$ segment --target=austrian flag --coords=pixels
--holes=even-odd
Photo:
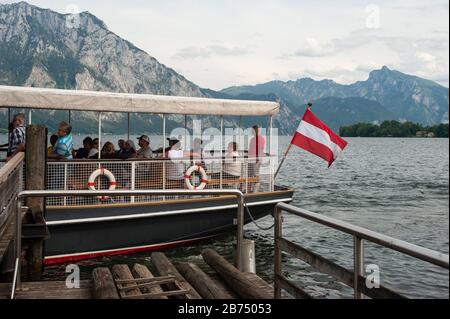
[[[309,108],[308,108],[292,140],[291,144],[295,145],[326,160],[330,167],[337,158],[340,153],[344,150],[348,143],[336,134],[313,114]]]

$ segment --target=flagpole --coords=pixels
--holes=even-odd
[[[284,163],[287,157],[287,156],[291,149],[293,144],[291,142],[288,147],[284,154],[284,155],[274,175],[274,178],[275,180]],[[313,105],[312,103],[308,103],[307,111],[311,109]]]

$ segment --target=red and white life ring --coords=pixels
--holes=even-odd
[[[88,186],[90,190],[96,190],[95,185],[95,181],[97,177],[101,176],[105,176],[108,178],[109,182],[109,190],[115,190],[117,186],[117,183],[115,178],[111,171],[108,170],[103,168],[100,168],[92,173],[89,178],[88,182]],[[106,201],[110,198],[107,196],[98,196],[97,198],[102,201]]]
[[[204,170],[202,166],[198,165],[194,165],[186,171],[185,176],[185,181],[186,187],[190,190],[202,190],[206,187],[209,180],[205,170]],[[195,172],[196,172],[200,173],[201,177],[201,182],[199,186],[195,187],[191,182],[191,175]]]

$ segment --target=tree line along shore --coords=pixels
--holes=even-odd
[[[417,137],[440,138],[449,138],[449,124],[440,124],[432,126],[424,126],[420,124],[408,122],[393,121],[385,121],[380,125],[369,123],[360,123],[348,126],[344,126],[340,128],[340,135],[343,137]]]

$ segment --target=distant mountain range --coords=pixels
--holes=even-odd
[[[361,122],[379,122],[390,119],[428,124],[448,122],[449,90],[439,84],[384,67],[371,73],[368,80],[348,85],[342,85],[330,80],[317,81],[307,78],[287,82],[275,81],[253,86],[243,86],[227,88],[219,92],[201,88],[127,41],[110,31],[102,21],[86,11],[79,15],[79,27],[68,27],[66,15],[20,2],[0,5],[0,84],[24,86],[43,87],[186,96],[280,101],[282,108],[274,123],[285,134],[292,134],[296,127],[307,102],[313,101],[315,113],[336,130],[341,126]],[[133,128],[135,132],[157,132],[161,130],[161,122],[158,117],[133,116]],[[124,133],[126,125],[124,114],[106,114],[105,131],[113,133]],[[95,113],[76,114],[77,129],[81,132],[95,132],[96,118]],[[54,129],[58,121],[67,116],[59,112],[46,113],[38,111],[33,114],[34,121],[43,123]],[[169,123],[169,129],[183,123],[184,117],[174,116]],[[245,119],[244,125],[249,126],[255,122],[267,125],[259,119]],[[205,120],[207,125],[217,125],[217,119],[211,118]],[[233,118],[225,122],[229,125],[237,124]]]
[[[334,127],[356,123],[361,121],[370,122],[379,122],[385,120],[411,121],[423,124],[435,124],[449,121],[449,89],[431,81],[392,70],[385,66],[381,69],[371,72],[367,81],[361,81],[348,85],[342,85],[330,80],[317,81],[307,78],[287,82],[275,81],[253,86],[245,86],[233,87],[222,90],[221,93],[236,96],[248,94],[274,94],[280,97],[295,113],[299,114],[303,112],[306,103],[313,101],[315,112],[326,120],[333,122]]]

